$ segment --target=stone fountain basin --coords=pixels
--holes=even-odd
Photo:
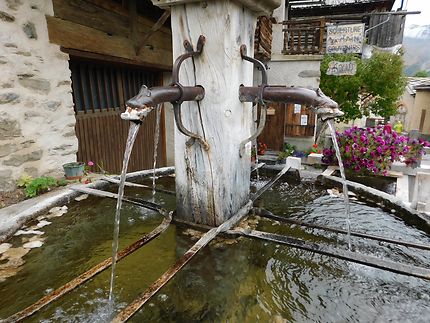
[[[240,238],[236,239],[219,239],[210,244],[140,311],[134,320],[139,321],[188,322],[193,320],[206,321],[222,320],[251,321],[258,317],[264,321],[318,320],[327,321],[353,319],[370,321],[378,318],[400,320],[424,317],[428,293],[427,283],[418,279],[406,277],[271,243]],[[0,294],[11,296],[0,300],[0,317],[3,318],[29,305],[51,290],[60,286],[110,255],[115,200],[90,197],[84,201],[70,203],[68,212],[64,216],[52,219],[52,224],[41,229],[46,239],[43,246],[27,253],[23,258],[26,262],[14,277],[0,284]],[[160,276],[199,236],[199,232],[183,226],[171,225],[167,232],[118,264],[117,305],[128,303]],[[342,199],[328,196],[325,190],[319,189],[312,180],[305,180],[300,184],[282,183],[259,200],[260,205],[277,214],[321,224],[342,227],[344,223]],[[105,310],[110,271],[106,270],[92,280],[41,311],[32,318],[36,320],[49,319],[86,321],[100,315]],[[352,222],[356,230],[387,235],[394,238],[430,243],[430,239],[420,226],[416,227],[407,224],[400,218],[357,200],[352,202]],[[317,231],[251,217],[243,226],[292,236],[314,242],[346,248],[345,237],[330,234],[321,234]],[[120,249],[134,241],[162,221],[160,216],[134,206],[125,205],[121,224]],[[430,260],[428,252],[413,252],[406,248],[385,246],[356,239],[352,244],[358,251],[426,267]],[[173,198],[159,194],[155,197],[164,208],[175,209]],[[127,189],[127,195],[150,197],[139,190]],[[21,235],[9,240],[15,248],[23,242]],[[172,189],[174,184],[161,181],[161,185]],[[22,290],[28,291],[26,297],[22,297]]]

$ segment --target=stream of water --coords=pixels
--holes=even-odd
[[[255,163],[257,168],[256,169],[256,175],[257,183],[258,183],[260,178],[259,174],[258,163],[259,165],[258,152],[258,142],[256,139],[254,143],[255,155]]]
[[[155,190],[156,178],[155,171],[156,173],[156,168],[158,149],[159,138],[160,128],[160,122],[161,118],[162,106],[161,105],[157,105],[156,110],[156,123],[154,141],[153,165],[152,188],[152,199],[154,203],[155,201],[155,196],[156,192]]]
[[[128,165],[133,146],[139,130],[141,123],[130,122],[130,126],[125,150],[124,155],[123,165],[118,190],[118,195],[115,214],[114,231],[112,245],[112,267],[110,283],[109,294],[109,307],[113,312],[113,292],[115,280],[115,276],[117,256],[119,241],[118,240],[119,236],[120,216],[121,214],[122,200],[124,193],[124,188],[125,184]]]
[[[351,251],[351,240],[350,233],[351,229],[350,218],[350,206],[348,192],[348,188],[347,186],[345,172],[338,143],[337,142],[336,133],[333,122],[332,120],[327,120],[327,122],[330,132],[334,148],[335,148],[337,158],[341,176],[342,180],[343,192],[345,207],[345,212],[347,228],[348,233],[347,237],[348,241],[348,247]]]

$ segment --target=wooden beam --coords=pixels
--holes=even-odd
[[[111,322],[114,323],[124,322],[131,318],[140,308],[166,284],[178,272],[203,248],[217,236],[217,235],[227,231],[234,226],[246,216],[247,216],[252,206],[252,201],[249,201],[244,207],[239,210],[236,214],[219,226],[211,229],[202,236],[183,256],[179,258],[175,264],[170,268],[158,279],[143,293],[139,295],[136,299],[121,311]]]
[[[130,65],[139,66],[149,70],[160,71],[171,71],[171,68],[163,66],[160,66],[145,62],[119,57],[108,55],[89,52],[75,49],[67,48],[61,46],[61,51],[66,53],[77,58],[81,58],[85,59],[96,60],[104,62],[107,62],[111,65]],[[118,88],[121,92],[123,89],[122,84],[119,78],[122,78],[121,72],[117,75],[119,84],[121,84]],[[123,107],[125,103],[123,101],[119,106]],[[120,94],[120,102],[123,97]],[[122,111],[117,110],[118,113]]]
[[[199,102],[183,102],[181,109],[182,120],[190,131],[204,137],[211,149],[207,150],[196,141],[190,146],[187,137],[175,130],[175,163],[176,171],[177,216],[183,220],[211,225],[219,225],[236,213],[249,199],[250,173],[250,156],[251,148],[249,144],[242,159],[239,154],[240,141],[251,136],[252,114],[251,104],[239,102],[237,87],[241,84],[253,84],[253,65],[240,58],[240,45],[247,45],[249,55],[253,54],[254,31],[256,18],[252,12],[232,1],[207,1],[204,7],[200,3],[172,6],[171,11],[174,58],[185,52],[183,43],[186,39],[195,45],[200,35],[205,35],[206,41],[201,56],[184,62],[180,71],[180,79],[183,84],[199,84],[205,88],[205,98]]]
[[[46,16],[50,42],[60,45],[66,48],[118,57],[129,60],[149,64],[155,68],[166,69],[171,69],[172,65],[172,52],[157,46],[152,46],[151,48],[145,47],[140,51],[139,55],[136,55],[132,42],[128,38],[119,36],[110,36],[104,32],[69,21],[53,17]],[[164,41],[170,42],[170,39],[165,38]],[[155,34],[151,40],[157,38]]]
[[[129,11],[125,8],[119,4],[112,1],[100,0],[87,0],[85,1],[93,4],[99,7],[110,11],[117,14],[128,17],[129,15]],[[147,29],[147,27],[151,27],[154,25],[154,21],[142,16],[139,16],[138,20],[139,24]],[[164,27],[160,28],[160,32],[165,32],[163,33],[171,34],[171,32],[170,28]]]
[[[84,1],[68,0],[53,0],[53,7],[55,17],[61,18],[103,31],[110,33],[113,35],[129,35],[129,28],[130,12],[120,5],[112,1],[100,0],[88,0]],[[142,16],[138,16],[137,20],[138,24],[138,30],[141,32],[147,32],[155,23],[156,19],[152,20]],[[158,29],[158,33],[167,35],[171,35],[170,28],[164,27],[164,26]]]

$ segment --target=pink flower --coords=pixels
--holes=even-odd
[[[87,165],[88,163],[88,166],[94,166],[94,162],[92,161],[88,161]]]

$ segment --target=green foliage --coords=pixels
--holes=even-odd
[[[415,77],[428,77],[429,75],[427,71],[423,70],[416,72],[414,76]]]
[[[67,184],[67,180],[64,178],[60,178],[62,179],[57,180],[57,186],[66,186]]]
[[[29,175],[24,173],[18,180],[17,182],[17,186],[20,187],[25,187],[34,179]]]
[[[58,182],[55,178],[51,177],[39,177],[32,180],[25,187],[25,193],[27,198],[33,197],[41,193],[48,191],[52,188],[58,186]]]
[[[283,151],[281,151],[278,155],[277,159],[280,160],[281,160],[285,159],[293,154],[296,149],[297,148],[293,145],[287,142],[285,143],[284,144]]]
[[[372,113],[378,116],[387,117],[397,114],[397,101],[403,92],[406,82],[405,77],[402,75],[403,63],[401,56],[388,53],[375,53],[371,59],[363,60],[356,55],[352,54],[346,54],[326,55],[321,64],[321,81],[320,86],[324,93],[332,98],[339,103],[341,109],[345,114],[342,119],[346,121],[360,118],[364,116],[368,116]],[[329,63],[333,61],[355,61],[357,65],[357,70],[356,75],[335,76],[326,74]]]
[[[277,160],[281,161],[282,160],[286,159],[287,157],[291,156],[291,153],[288,151],[282,151],[278,153]]]

